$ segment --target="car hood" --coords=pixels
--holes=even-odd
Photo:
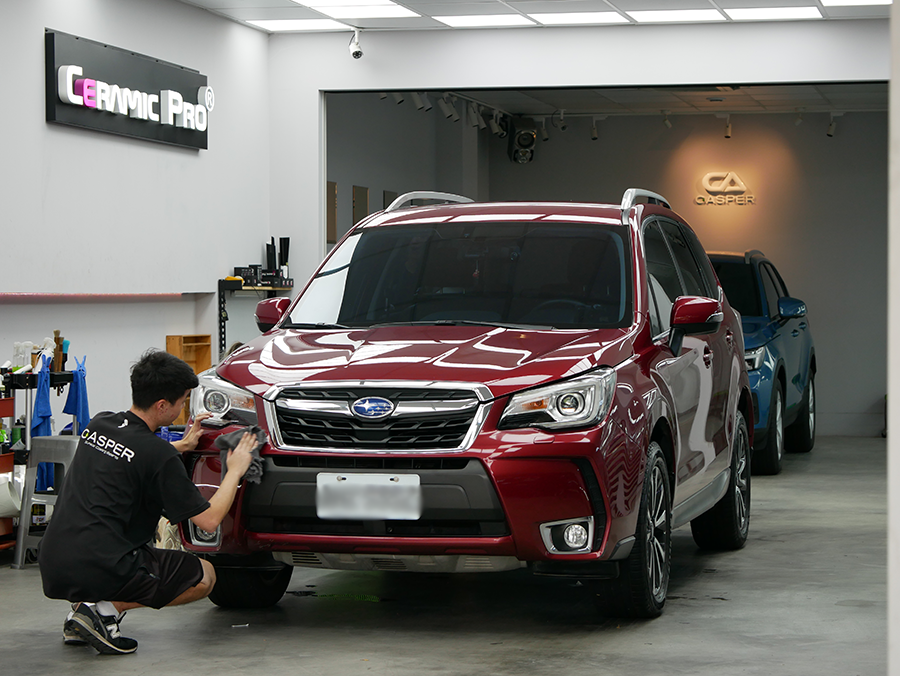
[[[771,341],[775,335],[775,324],[766,317],[750,317],[742,316],[741,320],[744,337],[744,344],[745,350],[755,349],[764,345]]]
[[[447,326],[396,326],[357,330],[277,330],[262,336],[240,348],[217,368],[218,376],[260,395],[274,385],[305,382],[378,380],[430,382],[439,381],[482,383],[487,386],[495,397],[590,370],[599,365],[616,365],[632,355],[631,333],[624,329],[584,330],[525,330],[491,327]]]

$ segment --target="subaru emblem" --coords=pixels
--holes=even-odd
[[[358,417],[368,419],[378,419],[383,418],[391,414],[394,409],[394,404],[390,401],[381,397],[366,397],[356,400],[351,406],[351,411]]]

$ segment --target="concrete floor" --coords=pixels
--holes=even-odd
[[[260,611],[225,611],[206,601],[174,609],[130,611],[123,623],[123,633],[141,642],[134,656],[101,657],[91,648],[64,647],[60,631],[68,605],[42,597],[38,567],[13,571],[11,552],[0,553],[0,673],[8,676],[58,674],[130,674],[179,675],[280,674],[341,676],[345,674],[517,674],[753,675],[866,676],[886,673],[886,445],[884,439],[820,438],[812,454],[788,455],[780,477],[753,477],[750,539],[744,551],[721,554],[698,554],[687,527],[675,532],[671,590],[663,617],[649,621],[604,621],[596,616],[583,586],[517,573],[432,577],[393,573],[354,573],[295,570],[288,593],[276,608]]]

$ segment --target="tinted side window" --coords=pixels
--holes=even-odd
[[[678,296],[685,295],[681,283],[678,272],[658,223],[651,223],[644,228],[644,246],[650,291],[658,309],[658,316],[659,327],[654,329],[654,336],[669,329],[672,305]]]
[[[661,222],[661,226],[669,242],[684,284],[686,295],[699,296],[708,296],[709,292],[706,289],[700,269],[692,254],[684,231],[674,223],[666,222]]]
[[[699,266],[704,283],[707,289],[706,296],[718,299],[718,283],[711,263],[702,245],[694,232],[690,229],[682,226],[688,246],[693,254],[695,259]]]
[[[779,296],[780,297],[784,297],[790,295],[784,282],[779,273],[771,263],[763,263],[772,278]]]
[[[768,310],[768,317],[773,318],[779,316],[778,307],[778,298],[780,297],[774,283],[770,272],[765,268],[769,267],[763,264],[759,266],[759,270],[763,283],[764,290],[766,298],[766,303]]]

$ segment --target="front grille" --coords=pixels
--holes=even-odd
[[[279,395],[275,407],[275,417],[283,444],[294,447],[369,450],[392,450],[455,449],[462,447],[478,410],[477,396],[473,391],[452,389],[398,388],[383,387],[373,388],[297,388],[286,388]],[[447,411],[417,410],[398,411],[382,420],[362,420],[348,413],[350,404],[363,397],[384,397],[399,407],[408,402],[427,402],[439,409],[441,402],[447,402]],[[346,410],[320,410],[324,402],[335,403]],[[303,407],[304,401],[310,401],[309,409]],[[473,405],[466,407],[464,401],[471,401]],[[286,405],[277,405],[282,400]]]
[[[287,456],[273,455],[269,457],[276,466],[283,467],[305,467],[325,469],[358,469],[381,470],[457,470],[464,469],[469,462],[469,458],[446,458],[425,456],[421,457],[393,457],[311,456]]]
[[[247,522],[248,531],[256,532],[292,534],[346,536],[393,537],[501,537],[509,535],[509,530],[504,521],[450,520],[426,519],[414,521],[360,521],[326,520],[316,518],[264,517],[250,517]]]

